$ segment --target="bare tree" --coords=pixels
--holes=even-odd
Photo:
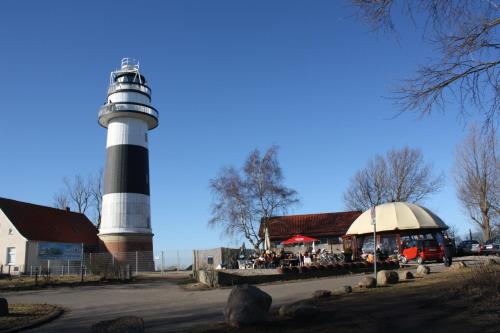
[[[479,227],[483,234],[483,239],[486,241],[490,239],[492,235],[492,228],[498,227],[500,212],[500,160],[497,154],[496,149],[498,142],[495,130],[491,129],[487,131],[479,131],[475,126],[471,126],[468,135],[462,144],[457,148],[455,167],[455,179],[458,199],[476,226]]]
[[[70,207],[70,200],[67,194],[63,191],[60,191],[62,192],[55,193],[53,197],[54,203],[54,207],[60,209],[66,209]]]
[[[247,159],[241,172],[232,167],[222,169],[219,175],[210,181],[210,188],[214,198],[212,206],[212,216],[209,222],[209,226],[220,226],[224,229],[224,233],[229,236],[243,235],[255,248],[259,248],[263,240],[259,236],[258,232],[261,222],[266,227],[269,220],[273,215],[286,213],[287,209],[299,202],[296,191],[283,185],[284,178],[277,157],[277,147],[273,146],[262,157],[259,150],[254,150]]]
[[[90,177],[90,185],[91,183],[90,189],[92,205],[94,209],[95,213],[95,218],[94,222],[97,228],[100,229],[101,219],[102,208],[103,186],[103,170],[101,167],[94,175]]]
[[[97,228],[100,228],[102,206],[103,186],[103,171],[102,168],[93,175],[89,175],[85,177],[81,175],[77,175],[71,180],[63,177],[64,189],[54,194],[54,207],[62,209],[70,208],[74,211],[85,214],[87,214],[89,209],[93,207],[94,213],[93,221]]]
[[[392,18],[394,11],[400,10],[415,23],[422,17],[426,18],[424,23],[425,29],[424,36],[425,40],[436,47],[439,57],[419,66],[413,78],[408,79],[398,88],[393,91],[402,111],[414,111],[423,115],[429,114],[437,108],[444,111],[446,105],[453,99],[461,105],[462,114],[465,114],[465,106],[470,105],[483,114],[486,126],[496,123],[500,104],[500,41],[499,37],[500,17],[500,4],[495,1],[456,0],[351,0],[355,6],[360,17],[365,20],[376,30],[396,31]]]
[[[354,177],[350,182],[348,189],[344,192],[344,199],[347,209],[354,210],[365,210],[372,206],[378,205],[387,202],[409,202],[416,203],[420,202],[441,189],[443,182],[443,175],[434,177],[431,165],[424,163],[422,152],[417,149],[410,149],[408,146],[403,148],[391,150],[387,152],[385,158],[378,155],[368,162],[367,166],[363,169],[358,171]]]
[[[72,202],[75,207],[77,212],[85,214],[85,213],[90,205],[92,196],[91,191],[91,184],[90,180],[86,179],[80,175],[76,175],[73,181],[69,180],[68,178],[64,178],[63,181],[66,187],[67,193]]]
[[[344,194],[344,200],[348,209],[353,210],[365,210],[372,206],[375,206],[386,202],[388,197],[388,167],[385,159],[381,156],[378,155],[369,161],[366,168],[359,170],[351,181],[348,189]]]

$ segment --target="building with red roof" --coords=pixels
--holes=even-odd
[[[346,212],[339,212],[314,214],[279,216],[272,217],[267,223],[270,242],[273,249],[281,244],[281,242],[297,234],[318,239],[320,241],[315,243],[319,248],[324,248],[333,251],[341,247],[342,242],[342,238],[356,218],[360,216],[362,212],[358,211],[350,211]],[[264,223],[260,224],[259,235],[263,240],[265,236],[265,230]]]
[[[3,266],[4,274],[7,268],[11,273],[26,272],[29,267],[38,267],[49,260],[58,261],[80,261],[82,247],[88,250],[97,249],[99,244],[98,230],[84,214],[70,211],[66,209],[60,209],[37,205],[4,198],[0,198],[0,266]]]

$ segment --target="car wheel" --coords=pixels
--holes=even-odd
[[[420,265],[424,263],[424,259],[423,261],[422,257],[418,256],[416,259],[417,263]]]
[[[408,260],[405,256],[401,256],[400,259],[401,263],[403,264],[407,264]]]

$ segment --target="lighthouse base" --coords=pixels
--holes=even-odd
[[[107,252],[111,254],[113,258],[113,262],[122,265],[129,265],[132,271],[154,271],[153,245],[152,240],[153,234],[143,234],[121,233],[115,234],[100,234],[101,243],[103,252]]]

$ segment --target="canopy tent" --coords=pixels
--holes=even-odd
[[[313,243],[320,240],[313,238],[309,237],[298,234],[282,242],[282,244],[286,245],[290,244],[303,243]]]
[[[440,230],[448,229],[448,226],[436,215],[426,208],[411,203],[403,202],[393,202],[375,206],[376,214],[376,228],[377,232],[401,230],[435,229]],[[373,233],[373,226],[371,223],[371,214],[370,209],[362,214],[355,220],[347,231],[346,236]]]

